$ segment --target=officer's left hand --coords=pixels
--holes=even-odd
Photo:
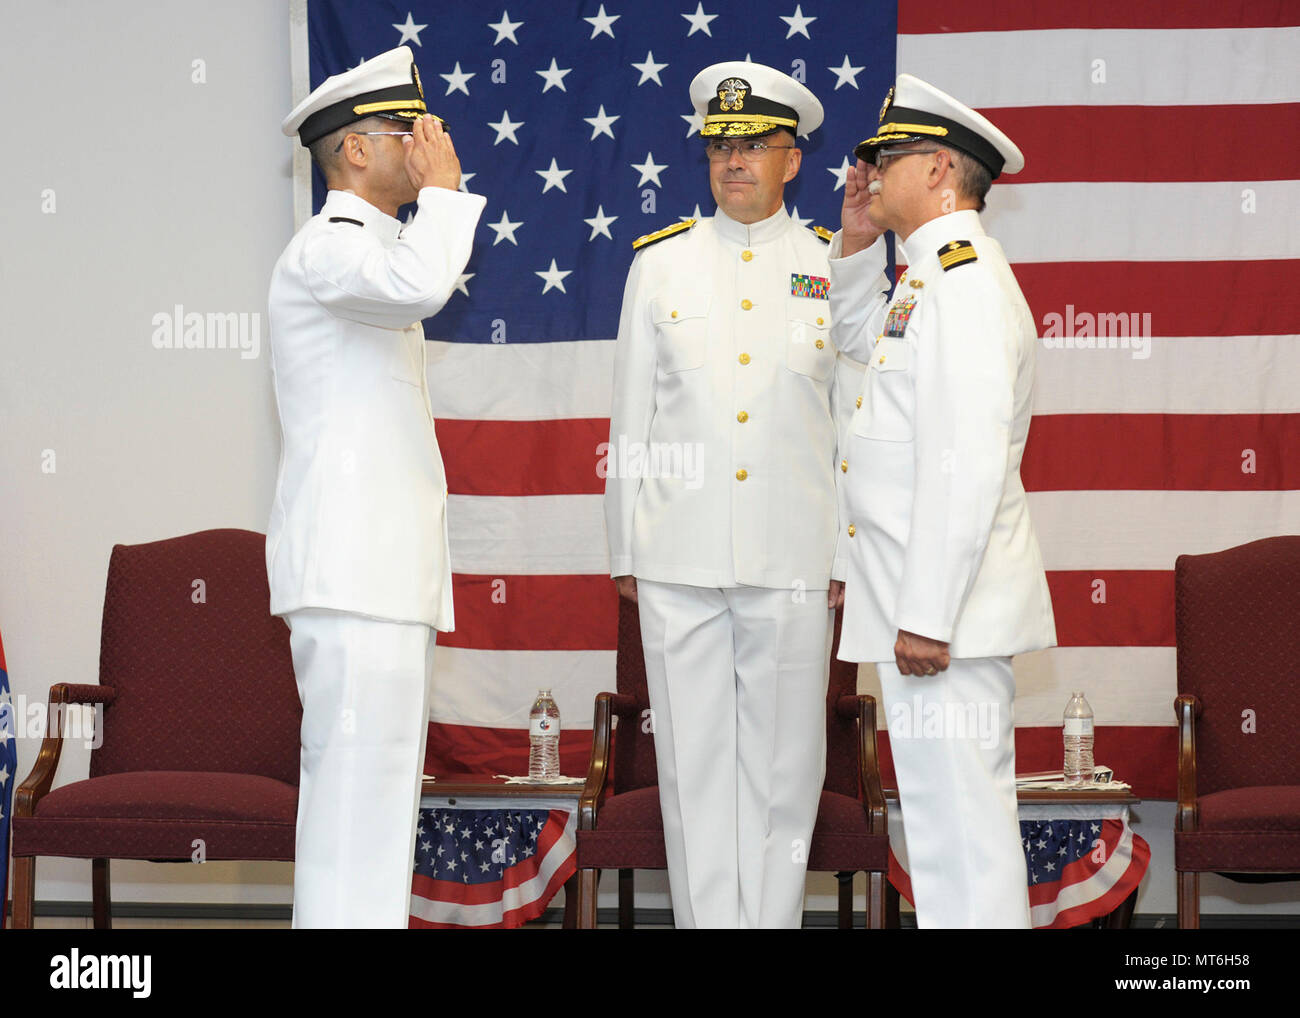
[[[833,609],[841,607],[844,602],[844,582],[831,579],[828,592],[828,608]]]
[[[895,645],[896,664],[901,674],[923,676],[936,674],[949,666],[950,660],[948,649],[948,643],[935,640],[899,629],[898,638]]]

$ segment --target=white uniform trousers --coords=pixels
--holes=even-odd
[[[1011,657],[952,659],[949,667],[933,676],[903,676],[894,662],[877,663],[899,791],[905,841],[918,928],[1029,928],[1027,870],[1019,830],[1015,784],[1013,701],[1015,688]]]
[[[827,680],[833,616],[826,606],[826,591],[796,591],[758,587],[706,588],[637,579],[639,611],[654,732],[667,860],[675,923],[678,928],[798,928],[802,921],[807,856],[824,778]]]
[[[302,708],[300,783],[296,833],[293,928],[404,928],[408,927],[416,827],[427,732],[428,699],[436,631],[426,625],[381,621],[335,610],[305,609],[284,616],[291,629],[291,649]]]

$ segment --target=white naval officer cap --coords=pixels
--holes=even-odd
[[[969,154],[989,169],[994,179],[1004,172],[1011,174],[1024,169],[1024,156],[1011,139],[982,115],[936,87],[909,74],[898,74],[896,85],[891,88],[880,110],[879,126],[875,135],[860,143],[854,150],[855,156],[868,162],[874,160],[876,148],[882,145],[927,139],[944,143]]]
[[[775,68],[748,61],[729,61],[712,65],[699,72],[690,85],[689,93],[695,112],[705,120],[700,135],[730,137],[763,135],[784,127],[799,135],[808,135],[823,123],[824,115],[822,104],[807,87]]]
[[[300,102],[282,123],[282,132],[289,137],[296,134],[305,148],[328,134],[346,125],[371,116],[414,121],[429,112],[412,52],[408,46],[400,46],[363,62],[355,68],[329,77]]]

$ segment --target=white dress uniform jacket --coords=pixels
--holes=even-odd
[[[863,367],[851,359],[855,343],[859,362],[865,358],[872,336],[848,334],[849,350],[839,357],[830,333],[832,312],[822,284],[828,277],[826,243],[811,230],[794,224],[783,207],[767,220],[744,226],[720,211],[682,234],[645,247],[633,260],[626,285],[616,357],[605,509],[612,575],[715,588],[742,585],[826,589],[836,551],[838,422],[846,423]],[[882,246],[864,255],[861,273],[886,287]]]
[[[1037,327],[999,244],[985,234],[977,212],[967,209],[936,218],[915,230],[904,245],[908,267],[898,284],[874,349],[847,437],[848,471],[839,475],[852,536],[847,542],[849,567],[839,658],[851,661],[892,661],[899,629],[949,643],[953,658],[1006,656],[1056,645],[1054,619],[1044,569],[1019,471],[1030,420]],[[853,321],[853,308],[873,292],[875,271],[865,252],[841,259],[838,235],[831,246],[831,308],[837,342],[853,342],[839,330],[865,327]]]
[[[420,191],[415,219],[406,226],[349,191],[331,190],[322,209],[293,238],[274,268],[269,297],[273,376],[282,429],[282,455],[266,542],[272,614],[282,615],[305,607],[334,609],[385,620],[421,623],[446,632],[454,627],[446,518],[446,486],[425,376],[425,345],[421,321],[445,305],[466,262],[484,197],[429,186]]]

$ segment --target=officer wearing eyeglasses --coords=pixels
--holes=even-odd
[[[661,807],[675,921],[679,927],[797,927],[801,925],[807,854],[824,776],[826,692],[836,577],[838,435],[860,386],[868,349],[838,349],[831,336],[826,230],[794,223],[783,204],[784,189],[802,165],[797,139],[821,125],[823,109],[809,89],[781,72],[753,62],[726,62],[702,70],[689,89],[700,118],[716,214],[640,237],[626,285],[617,344],[605,508],[612,574],[622,595],[638,603],[658,766]],[[875,320],[883,311],[883,241],[866,254],[876,273]]]
[[[412,865],[436,630],[452,631],[454,622],[446,518],[446,483],[427,391],[423,321],[444,306],[467,260],[485,198],[459,192],[460,167],[451,139],[428,111],[410,48],[400,46],[320,84],[284,121],[281,129],[310,150],[329,187],[323,209],[299,230],[275,265],[269,294],[272,364],[283,446],[266,542],[272,612],[286,619],[302,712],[293,927],[407,927]],[[414,201],[418,211],[406,227],[396,217],[400,205]]]
[[[875,347],[845,441],[846,472],[840,475],[850,537],[840,658],[876,664],[887,715],[918,927],[1023,928],[1031,925],[1015,785],[1013,655],[1056,644],[1051,599],[1019,469],[1031,416],[1037,328],[1000,244],[986,233],[979,214],[994,178],[1022,170],[1025,160],[1013,141],[984,116],[924,81],[903,73],[886,99],[876,132],[854,150],[860,159],[846,183],[842,231],[830,246],[836,340],[870,337]],[[870,246],[882,227],[895,232],[907,270],[899,277],[882,326],[857,311],[877,288]]]

